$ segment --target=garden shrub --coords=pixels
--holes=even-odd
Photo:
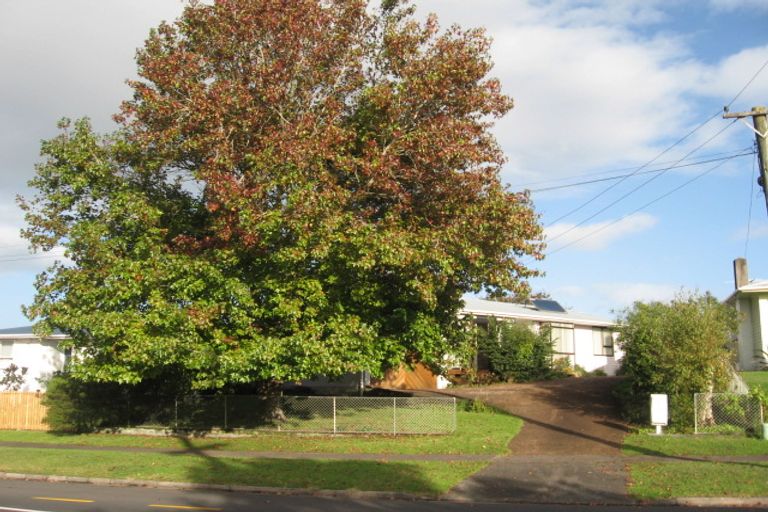
[[[124,385],[115,383],[85,382],[76,379],[67,373],[60,373],[48,380],[43,403],[48,409],[44,420],[53,432],[81,433],[139,425],[150,422],[161,424],[170,425],[170,415],[177,390],[162,380],[147,381],[136,385]]]
[[[666,393],[669,397],[670,425],[682,430],[693,426],[693,393],[725,391],[730,378],[732,354],[729,348],[737,327],[737,318],[735,309],[719,302],[711,295],[681,294],[668,303],[657,302],[645,303],[637,302],[625,312],[620,329],[619,345],[624,352],[621,372],[628,378],[614,390],[627,420],[646,425],[649,421],[649,401],[651,393]]]
[[[541,329],[539,333],[534,332],[526,325],[512,322],[490,319],[487,331],[480,336],[477,349],[487,356],[490,371],[500,380],[527,381],[548,378],[551,369],[553,351],[548,329]]]

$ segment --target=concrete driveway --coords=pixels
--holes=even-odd
[[[618,504],[633,503],[626,493],[627,481],[626,468],[619,449],[628,430],[618,415],[617,405],[611,393],[612,388],[619,382],[619,378],[598,377],[594,378],[575,378],[523,384],[509,384],[451,389],[451,394],[463,398],[478,399],[523,419],[526,424],[510,444],[511,455],[498,458],[489,466],[458,485],[447,494],[446,498],[473,501],[509,501],[559,503]]]

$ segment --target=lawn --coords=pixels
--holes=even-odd
[[[676,456],[733,456],[768,455],[768,441],[742,436],[694,435],[668,435],[658,436],[647,434],[632,434],[625,438],[623,449],[624,455],[650,455],[675,457]]]
[[[423,454],[506,454],[508,442],[520,431],[522,420],[499,412],[470,412],[459,409],[457,413],[457,429],[453,434],[441,435],[307,435],[280,433],[259,433],[250,437],[236,438],[189,438],[99,434],[68,435],[43,432],[19,431],[0,431],[0,441],[26,442],[94,446],[119,446],[161,448],[189,448],[193,449],[331,453]]]
[[[768,487],[768,462],[739,461],[735,462],[707,462],[671,460],[670,461],[636,462],[629,463],[631,481],[630,492],[640,499],[658,499],[678,497],[741,496],[764,496]],[[675,457],[740,456],[768,455],[768,441],[740,436],[693,435],[672,435],[658,436],[647,434],[633,434],[625,437],[623,453],[630,456],[646,455]]]
[[[744,497],[765,496],[768,488],[768,462],[758,462],[718,463],[711,462],[645,462],[630,464],[631,493],[641,499],[660,499],[678,497],[715,497],[719,496]]]
[[[132,479],[273,487],[342,490],[346,489],[407,492],[434,496],[444,492],[487,464],[472,462],[393,462],[371,461],[314,460],[242,459],[214,458],[197,455],[177,455],[75,450],[52,450],[33,448],[0,448],[0,471],[8,472],[122,479]]]
[[[747,371],[745,372],[741,372],[740,374],[748,385],[752,388],[754,387],[758,387],[762,388],[764,392],[768,393],[768,371]]]

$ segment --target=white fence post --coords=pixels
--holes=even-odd
[[[333,398],[333,433],[336,434],[337,432],[337,401],[335,395]]]

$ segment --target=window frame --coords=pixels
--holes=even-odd
[[[615,353],[615,345],[614,332],[611,328],[605,327],[592,327],[593,339],[593,353],[595,356],[614,357]],[[598,346],[596,339],[599,335],[600,345]],[[610,339],[610,343],[606,342]]]
[[[547,325],[550,331],[550,340],[552,344],[553,354],[560,355],[575,356],[575,324],[555,323],[548,323]],[[566,351],[559,351],[554,336],[555,329],[557,329],[570,332],[570,352]]]
[[[13,360],[13,352],[14,340],[7,340],[3,339],[5,340],[0,340],[0,360]]]

